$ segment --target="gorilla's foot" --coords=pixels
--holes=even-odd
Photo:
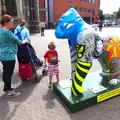
[[[100,73],[100,76],[104,77],[105,76],[110,76],[110,73],[108,72],[104,72]]]
[[[116,78],[112,79],[108,82],[110,85],[116,85],[120,83],[120,80]]]

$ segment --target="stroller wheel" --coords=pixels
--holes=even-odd
[[[39,77],[37,73],[36,73],[34,77],[34,81],[37,82],[41,81],[39,79]]]
[[[27,80],[27,78],[21,78],[21,79],[23,82]]]
[[[43,76],[47,76],[48,72],[47,70],[43,69],[42,72]]]
[[[30,78],[21,78],[22,82],[25,82],[30,80]]]

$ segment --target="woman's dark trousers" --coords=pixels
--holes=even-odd
[[[4,83],[4,87],[3,91],[7,91],[11,90],[11,80],[13,73],[15,65],[15,60],[10,60],[12,61],[2,61],[3,69],[3,78],[2,79]]]

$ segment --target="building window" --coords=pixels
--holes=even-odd
[[[73,1],[72,0],[68,0],[69,3]]]
[[[75,6],[74,8],[78,11],[79,11],[79,7]]]
[[[84,7],[83,12],[87,12],[87,8],[85,8]]]
[[[89,4],[91,1],[92,0],[88,0]]]
[[[84,0],[84,2],[87,2],[87,0]]]
[[[92,4],[95,5],[95,0],[92,0]]]
[[[81,1],[83,0],[79,0]]]
[[[26,18],[27,20],[29,17],[29,8],[28,10],[29,6],[29,1],[28,0],[24,0],[23,2],[24,10],[23,8],[24,15]]]
[[[35,10],[34,1],[33,0],[29,0],[29,8],[30,20],[34,20],[35,18],[35,14],[36,16]]]
[[[79,8],[79,12],[82,12],[82,8]]]
[[[16,15],[17,17],[17,11],[16,0],[5,0],[6,12],[6,14],[8,14],[15,17]]]
[[[91,10],[92,9],[88,8],[88,12],[91,12]]]

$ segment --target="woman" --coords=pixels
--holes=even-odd
[[[26,23],[23,19],[20,23],[21,24],[17,26],[14,32],[15,36],[21,40],[22,41],[23,40],[27,40],[30,44],[30,35],[29,31],[26,27]]]
[[[2,62],[3,68],[3,77],[2,79],[4,83],[4,87],[3,91],[5,91],[6,92],[8,96],[13,97],[20,95],[19,91],[18,93],[13,91],[13,88],[11,88],[11,80],[13,73],[15,65],[15,61],[17,52],[17,44],[23,44],[26,42],[24,41],[21,42],[16,36],[15,38],[14,34],[10,31],[10,28],[14,27],[13,26],[13,18],[9,15],[4,15],[1,20],[1,26],[2,26],[0,30],[0,61]]]

